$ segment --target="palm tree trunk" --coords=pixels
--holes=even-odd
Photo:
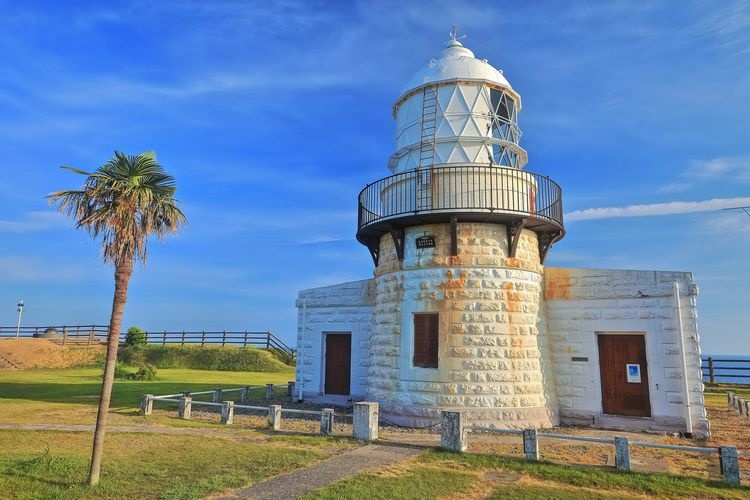
[[[109,407],[114,377],[114,372],[117,356],[124,308],[127,298],[127,291],[133,268],[133,260],[127,259],[115,266],[115,286],[109,330],[106,360],[97,417],[88,482],[90,486],[96,485],[99,480],[105,433],[106,418]]]

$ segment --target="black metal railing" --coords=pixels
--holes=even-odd
[[[387,177],[367,185],[359,194],[358,230],[380,222],[412,215],[446,213],[474,213],[505,214],[544,221],[563,229],[562,191],[560,186],[549,178],[535,173],[505,167],[504,166],[452,166],[434,167],[430,169],[412,170]]]
[[[204,331],[144,331],[145,342],[150,344],[173,345],[228,346],[254,347],[274,351],[289,361],[293,358],[295,350],[284,342],[271,332],[233,331]],[[22,326],[18,332],[20,337],[25,338],[43,334],[47,329],[52,328],[57,329],[57,335],[48,339],[63,345],[90,345],[107,341],[108,331],[108,325],[62,325],[60,326]],[[0,337],[15,337],[17,333],[17,326],[0,326]],[[126,338],[126,333],[121,333],[120,342],[124,342]]]

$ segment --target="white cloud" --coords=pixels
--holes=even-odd
[[[750,206],[750,197],[738,197],[736,198],[719,198],[701,201],[676,201],[661,203],[630,205],[618,207],[607,207],[578,210],[565,214],[565,221],[576,221],[608,218],[629,217],[658,216],[715,211],[738,206]]]
[[[33,211],[23,214],[22,217],[16,220],[0,220],[0,232],[25,233],[43,231],[66,227],[70,226],[70,221],[54,211]]]

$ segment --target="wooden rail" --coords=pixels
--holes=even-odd
[[[716,383],[716,378],[746,379],[750,379],[750,359],[718,359],[710,356],[701,358],[701,368],[704,379],[708,378],[709,383]],[[737,384],[746,383],[750,383],[750,380],[746,381],[740,380],[729,382],[723,381],[723,383],[733,383]],[[731,373],[739,371],[744,373]]]
[[[150,344],[175,345],[225,346],[229,345],[245,347],[254,347],[278,353],[288,361],[293,358],[295,350],[284,342],[271,332],[235,331],[184,331],[175,331],[144,332],[145,341]],[[28,338],[42,335],[47,329],[52,328],[57,329],[58,335],[47,339],[65,345],[90,345],[100,343],[106,343],[108,334],[108,325],[62,325],[61,326],[29,327],[21,327],[18,332],[20,337]],[[17,327],[0,326],[0,337],[15,337],[17,333]],[[125,343],[126,333],[121,333],[120,342]]]

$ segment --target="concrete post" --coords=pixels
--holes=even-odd
[[[537,433],[535,429],[523,429],[523,445],[525,457],[528,460],[532,460],[536,461],[540,459],[538,444]]]
[[[234,407],[235,403],[232,401],[223,401],[221,409],[221,423],[226,425],[230,425],[233,423]]]
[[[622,437],[615,437],[615,465],[617,470],[622,470],[629,471],[631,467],[630,460],[630,451],[628,438]]]
[[[321,410],[321,422],[320,429],[322,434],[330,437],[333,433],[334,417],[334,409],[329,408],[325,408]]]
[[[144,394],[141,403],[141,413],[144,415],[151,415],[153,410],[153,394]]]
[[[368,441],[372,441],[378,439],[378,403],[370,402],[359,402],[354,404],[353,417],[353,437],[357,439]]]
[[[273,395],[273,384],[267,384],[266,387],[265,398],[266,400],[271,399],[272,399]]]
[[[280,430],[281,420],[281,405],[270,405],[269,408],[268,421],[269,425],[272,429],[272,430],[276,431]]]
[[[293,381],[289,381],[288,384],[287,392],[287,396],[292,397],[294,393],[295,387],[295,382]]]
[[[741,397],[737,397],[737,409],[739,413],[740,416],[744,416],[745,408],[745,399]]]
[[[240,403],[243,404],[247,403],[249,399],[249,386],[243,386],[241,387],[240,398]]]
[[[180,397],[179,400],[178,414],[178,418],[190,420],[191,416],[191,407],[192,397]]]
[[[453,411],[441,411],[441,448],[447,450],[457,452],[464,452],[467,448],[466,431],[464,427],[464,420],[461,412]]]
[[[184,397],[191,397],[191,392],[189,391],[182,391],[181,394]]]
[[[724,482],[736,485],[740,485],[739,465],[737,448],[732,446],[719,446],[720,462],[720,466]]]
[[[745,413],[746,417],[750,420],[750,400],[746,400],[745,403]]]
[[[220,388],[215,388],[213,391],[212,402],[215,403],[221,403],[222,401],[222,389]]]

